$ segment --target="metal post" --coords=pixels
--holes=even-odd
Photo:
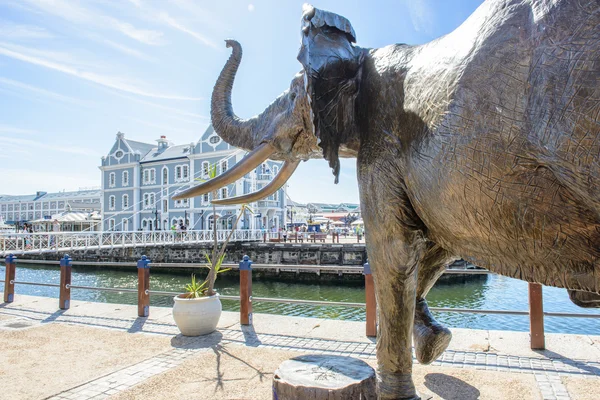
[[[252,325],[252,267],[251,269],[252,262],[247,255],[243,255],[243,260],[239,263],[240,281],[240,323],[243,325]]]
[[[529,283],[529,297],[530,319],[530,343],[531,349],[541,350],[545,349],[544,322],[543,307],[542,284]]]
[[[66,253],[62,259],[61,257],[60,264],[60,276],[59,309],[66,310],[70,308],[70,290],[72,271],[72,260],[70,256]]]
[[[138,272],[138,317],[149,317],[149,312],[150,298],[149,293],[150,287],[149,282],[149,278],[150,264],[151,262],[144,254],[137,264]]]
[[[374,283],[369,263],[368,262],[364,264],[364,268],[363,273],[365,277],[365,287],[366,309],[366,336],[371,337],[377,337],[377,326],[376,321],[377,307],[375,294]]]
[[[16,270],[16,258],[13,254],[9,254],[5,259],[6,267],[5,273],[4,292],[4,303],[10,303],[14,301],[14,285]]]

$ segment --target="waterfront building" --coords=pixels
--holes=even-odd
[[[102,217],[105,231],[169,230],[173,225],[183,222],[187,229],[200,230],[210,230],[216,220],[218,229],[231,229],[241,206],[218,206],[214,217],[211,204],[213,193],[190,199],[173,201],[171,196],[180,191],[199,184],[201,180],[208,180],[211,169],[215,168],[218,176],[241,160],[247,152],[229,145],[220,138],[210,125],[198,141],[182,145],[175,145],[162,136],[154,144],[135,141],[126,138],[122,132],[118,133],[114,144],[101,163]],[[246,213],[239,222],[237,229],[257,229],[276,230],[283,226],[286,200],[285,186],[266,199],[250,204],[254,214]],[[218,190],[217,198],[225,198],[247,194],[259,190],[270,182],[281,167],[281,162],[268,160],[238,181]]]
[[[0,195],[0,213],[1,217],[7,224],[19,226],[37,220],[43,219],[50,220],[54,216],[71,211],[77,211],[90,213],[95,211],[99,211],[101,207],[101,189],[93,189],[65,192],[67,191],[51,193],[40,191],[30,195]]]
[[[341,220],[346,226],[360,217],[360,205],[353,203],[342,203],[338,204],[322,203],[311,203],[303,204],[295,202],[290,199],[287,205],[287,227],[307,225],[315,219],[322,218],[336,222]]]

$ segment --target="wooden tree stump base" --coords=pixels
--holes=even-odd
[[[282,363],[275,373],[273,381],[273,400],[344,400],[348,399],[357,400],[376,400],[376,375],[374,369],[361,360],[349,357],[325,355],[306,355],[293,358]]]

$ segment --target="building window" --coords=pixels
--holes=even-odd
[[[125,218],[123,220],[122,218],[122,223],[121,230],[124,231],[129,231],[129,220]]]
[[[123,210],[127,210],[125,209],[129,208],[129,197],[126,193],[122,198],[122,206]]]
[[[163,200],[163,212],[168,212],[168,200]]]
[[[273,167],[273,174],[276,175],[278,174],[279,167],[276,165],[274,166]]]
[[[115,158],[119,159],[123,157],[124,154],[122,150],[118,150],[115,154]]]
[[[228,192],[228,191],[227,187],[225,187],[221,189],[221,199],[223,199],[227,198]]]
[[[125,186],[129,186],[129,172],[127,171],[123,171],[122,176],[122,185]]]
[[[162,172],[162,181],[163,185],[167,185],[168,183],[168,169],[165,167],[163,167]]]
[[[177,200],[174,205],[175,207],[180,208],[185,207],[189,207],[189,199],[185,199],[181,200]]]
[[[209,162],[205,161],[203,162],[202,163],[202,173],[203,177],[208,177],[209,175]]]
[[[143,173],[143,180],[144,184],[155,184],[156,182],[155,169],[151,168],[153,169],[145,169]]]
[[[209,194],[207,193],[204,194],[202,199],[203,203],[208,204],[210,200],[209,198]]]
[[[218,144],[220,141],[221,140],[220,137],[215,135],[216,136],[211,136],[209,140],[210,143],[214,145]]]
[[[143,195],[144,207],[146,209],[153,208],[155,203],[155,194],[153,193],[146,193]]]
[[[279,191],[276,191],[273,195],[273,200],[277,202],[278,200],[279,202]]]
[[[221,163],[221,173],[223,173],[227,171],[228,167],[228,161],[226,160],[222,160]]]
[[[115,229],[115,219],[111,219],[113,218],[109,219],[109,229],[110,231],[114,231]]]
[[[181,166],[176,166],[175,171],[175,176],[176,182],[186,181],[189,180],[189,166],[185,165],[179,165]]]
[[[116,202],[115,197],[114,195],[109,197],[109,210],[115,210],[116,206]]]
[[[113,172],[112,171],[109,175],[109,187],[111,188],[115,187],[116,183],[115,173]]]

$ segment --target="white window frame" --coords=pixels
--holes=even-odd
[[[109,175],[109,188],[114,188],[116,185],[116,176],[115,172],[110,172]]]
[[[162,169],[162,174],[161,181],[163,185],[168,185],[168,169],[165,165]],[[165,177],[165,171],[166,173],[166,180]]]
[[[129,186],[129,171],[123,171],[122,174],[122,186],[125,187]]]
[[[202,203],[205,204],[209,204],[210,202],[210,195],[209,193],[205,193],[202,197]]]
[[[114,231],[116,226],[116,222],[114,218],[110,218],[109,221],[109,227],[108,225],[109,231]]]
[[[226,187],[224,187],[220,189],[219,194],[219,198],[224,199],[226,199],[228,196],[228,188]]]
[[[202,164],[202,176],[206,178],[209,176],[210,167],[210,163],[207,161],[203,161]]]
[[[272,167],[273,175],[274,176],[276,176],[278,174],[279,170],[279,166],[275,165]]]
[[[189,181],[189,166],[184,164],[180,165],[175,166],[175,182],[184,182]]]
[[[122,199],[122,209],[125,210],[129,208],[129,195],[127,194],[123,194]]]
[[[156,182],[156,172],[155,168],[146,168],[148,169],[144,169],[143,176],[143,183],[148,185],[149,184],[155,184]]]
[[[185,208],[189,207],[189,199],[185,198],[187,199],[179,200],[175,201],[174,206],[176,208]]]
[[[109,196],[109,210],[112,211],[116,209],[116,197],[114,195],[110,195],[112,196]]]
[[[123,218],[121,224],[122,225],[121,228],[122,231],[128,231],[129,229],[129,219],[127,218]],[[125,229],[125,227],[127,224],[127,229]]]
[[[221,174],[222,174],[228,170],[228,161],[227,159],[223,159],[220,164],[221,166]]]

